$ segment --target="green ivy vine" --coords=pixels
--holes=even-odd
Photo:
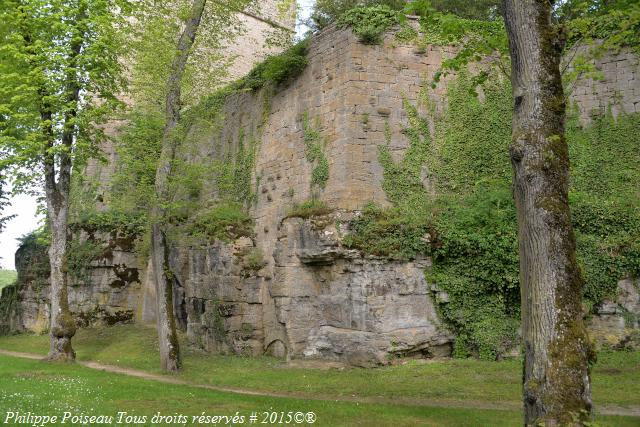
[[[420,117],[416,107],[405,101],[404,106],[410,124],[403,131],[409,143],[402,160],[394,161],[387,145],[379,147],[379,160],[384,169],[383,187],[392,206],[385,209],[369,204],[351,224],[352,233],[346,236],[344,245],[377,255],[406,260],[424,254],[433,257],[433,267],[426,272],[429,283],[449,297],[437,299],[442,317],[457,335],[453,354],[460,357],[475,356],[485,359],[499,359],[518,344],[517,330],[520,316],[516,214],[510,188],[511,174],[508,151],[511,134],[511,90],[507,79],[495,79],[482,85],[480,97],[471,95],[476,85],[474,78],[463,71],[448,87],[447,105],[441,116]],[[615,297],[618,281],[627,274],[640,276],[640,192],[640,155],[634,135],[640,134],[640,114],[597,117],[589,126],[581,126],[574,111],[568,120],[567,133],[572,169],[570,200],[578,246],[578,256],[586,281],[584,299],[592,308],[604,299]],[[426,176],[435,187],[436,195],[428,194],[421,182]],[[430,119],[436,128],[432,136],[429,130]]]

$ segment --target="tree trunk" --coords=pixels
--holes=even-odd
[[[69,309],[66,275],[67,224],[68,218],[71,160],[67,154],[61,154],[59,177],[56,183],[55,156],[50,152],[53,148],[53,130],[50,125],[46,125],[44,129],[45,144],[44,157],[44,169],[45,191],[47,206],[47,214],[51,235],[49,252],[50,270],[50,285],[51,289],[50,298],[51,307],[50,318],[50,351],[45,360],[54,361],[75,361],[75,353],[70,342],[76,331],[75,321]],[[41,119],[43,123],[51,123],[51,111],[44,99],[46,95],[45,91],[41,91]],[[72,140],[71,129],[64,129],[63,141],[69,144]]]
[[[167,92],[165,117],[166,121],[163,134],[161,155],[157,166],[155,183],[156,201],[152,213],[152,240],[151,255],[155,276],[157,312],[157,324],[160,350],[161,368],[167,371],[177,371],[181,366],[180,354],[177,336],[175,318],[173,310],[173,281],[168,263],[168,249],[164,224],[167,209],[166,205],[169,200],[169,188],[168,183],[177,146],[176,128],[180,118],[181,99],[180,86],[186,65],[202,16],[206,0],[194,0],[187,22],[178,42],[176,56],[173,61],[167,85]]]
[[[46,360],[71,362],[75,360],[75,354],[70,341],[76,332],[75,320],[69,311],[65,264],[67,237],[68,194],[63,197],[56,197],[50,198],[49,194],[56,193],[47,188],[47,196],[48,216],[51,232],[51,242],[49,250],[49,255],[51,271],[50,279],[51,285],[51,301],[50,350]]]
[[[77,130],[75,123],[80,95],[80,89],[77,72],[77,59],[81,52],[86,30],[84,21],[87,16],[86,4],[79,8],[75,23],[77,32],[70,45],[69,67],[66,72],[66,105],[64,111],[64,121],[61,138],[61,143],[65,150],[58,155],[58,172],[56,178],[56,158],[52,151],[54,138],[51,123],[52,114],[46,98],[47,92],[45,88],[41,88],[41,119],[44,124],[45,148],[43,155],[45,170],[45,191],[49,224],[51,232],[51,242],[49,250],[51,273],[51,309],[50,350],[46,360],[55,361],[75,361],[75,353],[70,342],[76,331],[76,323],[69,309],[68,298],[66,261],[68,217],[72,163],[72,154]]]
[[[551,2],[544,0],[505,0],[505,19],[510,47],[514,109],[510,154],[514,171],[514,195],[518,216],[523,345],[525,355],[523,384],[525,425],[580,425],[591,417],[592,405],[589,372],[589,363],[593,354],[583,321],[582,299],[583,279],[576,260],[575,237],[572,229],[568,199],[569,169],[568,147],[565,138],[565,103],[559,67],[562,38],[558,29],[551,24]]]

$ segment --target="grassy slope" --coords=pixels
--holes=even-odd
[[[12,270],[8,270],[0,269],[0,290],[6,286],[10,285],[14,283],[17,277],[17,275],[16,271]]]
[[[488,362],[473,360],[450,360],[424,364],[411,363],[370,370],[359,369],[327,370],[292,368],[275,359],[265,357],[253,358],[211,355],[186,349],[184,371],[178,375],[184,378],[199,383],[267,391],[302,393],[306,395],[333,396],[383,397],[390,399],[415,399],[498,401],[519,402],[521,366],[519,361]],[[154,328],[127,325],[100,329],[80,330],[73,342],[80,360],[93,360],[105,363],[158,372],[157,347]],[[640,373],[640,352],[603,353],[593,370],[593,392],[596,405],[640,405],[640,384],[637,380]],[[0,338],[0,348],[44,354],[48,347],[46,336],[21,335]]]

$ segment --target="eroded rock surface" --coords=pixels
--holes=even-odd
[[[598,345],[620,349],[640,349],[640,279],[627,278],[618,282],[617,295],[614,300],[606,300],[596,309],[597,313],[589,321],[589,328],[591,336],[595,339]]]

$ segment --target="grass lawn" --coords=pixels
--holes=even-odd
[[[370,370],[360,369],[327,369],[293,368],[278,360],[265,357],[255,358],[211,355],[185,349],[185,368],[177,377],[197,383],[290,394],[305,398],[321,397],[326,398],[354,397],[382,399],[383,403],[370,404],[343,402],[327,402],[246,396],[161,384],[109,374],[93,372],[78,366],[63,366],[60,375],[88,382],[87,389],[102,393],[99,406],[102,411],[121,408],[138,411],[148,406],[157,410],[199,413],[206,409],[260,410],[270,406],[279,411],[292,410],[317,411],[320,425],[479,425],[520,425],[520,412],[453,408],[439,409],[420,406],[420,400],[438,400],[444,402],[511,402],[519,406],[521,369],[520,361],[486,362],[474,360],[453,360],[424,363],[414,362]],[[124,325],[106,328],[80,330],[73,341],[79,360],[90,360],[158,373],[157,344],[153,327]],[[602,353],[593,370],[593,392],[595,405],[624,406],[640,406],[640,352],[621,353]],[[34,404],[47,401],[45,388],[36,385],[50,380],[47,371],[59,369],[42,363],[6,358],[0,360],[0,390],[17,390],[15,385],[6,385],[1,381],[15,381],[20,375],[24,376],[25,392],[35,396]],[[0,348],[17,351],[45,354],[48,348],[48,336],[19,335],[0,338]],[[598,420],[601,425],[629,426],[640,424],[639,418],[600,416]],[[116,385],[120,381],[130,382],[135,391],[141,381],[151,390],[162,390],[169,394],[131,392]],[[0,401],[0,412],[6,406],[6,393]],[[42,379],[32,372],[44,372]],[[12,361],[6,367],[4,360]],[[148,400],[150,405],[139,403]]]
[[[205,390],[187,386],[171,385],[88,369],[81,366],[52,364],[4,356],[0,356],[0,411],[3,417],[9,411],[61,417],[67,411],[74,415],[103,415],[117,417],[118,412],[126,412],[130,415],[147,416],[147,422],[138,425],[150,425],[151,417],[159,411],[165,415],[181,414],[189,417],[188,425],[194,425],[191,417],[195,415],[233,415],[237,412],[247,418],[254,411],[260,414],[265,411],[288,412],[315,412],[317,419],[316,426],[513,426],[521,424],[520,413],[513,411],[504,411],[434,408],[400,405],[360,404],[345,402],[333,402],[296,399],[247,396]],[[602,417],[599,422],[604,426],[633,426],[637,419],[621,417]]]
[[[31,412],[35,414],[62,415],[66,410],[74,414],[114,415],[123,410],[130,414],[151,416],[158,411],[164,414],[200,415],[204,411],[209,415],[233,415],[237,412],[248,417],[251,412],[276,411],[315,412],[318,421],[313,425],[326,426],[395,426],[436,425],[448,426],[471,425],[488,425],[505,426],[518,424],[519,418],[518,413],[504,413],[496,411],[479,411],[399,406],[392,406],[310,401],[291,399],[245,396],[199,389],[185,386],[169,386],[155,382],[87,369],[76,365],[64,366],[0,356],[0,407],[3,412],[10,411]],[[141,425],[152,425],[148,422]]]
[[[0,269],[0,290],[6,286],[10,285],[14,283],[17,277],[17,272],[13,270],[8,270]]]

